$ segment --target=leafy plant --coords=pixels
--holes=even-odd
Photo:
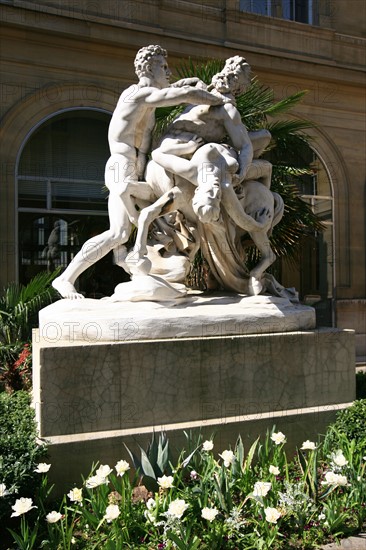
[[[52,288],[51,283],[54,278],[58,275],[59,269],[52,273],[42,272],[38,274],[26,285],[15,283],[11,283],[3,289],[0,299],[0,341],[2,345],[11,345],[20,342],[30,340],[32,328],[36,326],[37,322],[36,316],[41,309],[53,301],[57,297],[57,292]]]
[[[140,482],[150,490],[158,490],[157,478],[167,474],[171,474],[170,456],[169,445],[169,441],[165,433],[161,432],[157,439],[155,432],[153,435],[146,452],[139,445],[140,453],[140,459],[125,445],[127,451],[130,456],[136,470],[140,476]]]
[[[46,272],[37,274],[26,286],[16,283],[11,283],[3,289],[0,299],[0,380],[9,392],[21,389],[29,389],[31,384],[31,348],[30,344],[32,328],[36,327],[38,323],[38,311],[56,299],[58,293],[51,287],[51,282],[58,275],[59,269],[50,274]]]
[[[29,390],[31,387],[32,376],[31,378],[31,359],[32,361],[31,346],[29,343],[18,343],[13,345],[5,345],[0,347],[1,358],[2,362],[0,366],[0,381],[4,386],[5,390],[9,393],[20,390]]]
[[[355,441],[356,446],[360,453],[366,454],[366,399],[355,400],[351,407],[337,413],[336,421],[330,427],[327,436],[326,442],[328,446],[339,444],[343,437],[343,436],[351,440]]]
[[[34,410],[30,405],[30,395],[24,391],[19,391],[10,395],[6,393],[0,393],[0,483],[6,485],[6,495],[0,499],[0,519],[9,514],[10,506],[16,494],[20,494],[24,497],[29,497],[34,495],[40,481],[39,474],[33,472],[37,464],[46,453],[46,446],[37,440],[37,431],[34,416]]]

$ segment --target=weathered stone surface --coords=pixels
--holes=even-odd
[[[366,550],[366,533],[362,533],[357,536],[353,536],[342,540],[338,543],[333,543],[322,546],[322,550]]]
[[[80,480],[80,473],[87,475],[93,462],[113,464],[125,456],[123,444],[145,446],[154,432],[166,431],[174,448],[184,445],[183,430],[198,429],[208,438],[215,432],[218,452],[236,441],[237,435],[241,435],[247,447],[261,434],[274,425],[286,434],[289,452],[307,439],[315,439],[335,417],[336,411],[349,405],[355,399],[354,352],[354,331],[321,329],[284,333],[220,336],[100,343],[62,341],[54,343],[40,339],[38,331],[34,333],[33,396],[41,436],[50,441],[50,459],[52,463],[52,481],[57,482],[57,491],[67,489]]]
[[[64,340],[88,343],[126,341],[135,340],[198,337],[270,333],[315,329],[315,312],[313,308],[291,303],[288,299],[270,296],[250,296],[216,293],[204,296],[199,293],[175,301],[162,304],[150,302],[113,302],[107,299],[99,300],[88,299],[82,300],[61,300],[41,310],[39,317],[40,335],[45,341],[55,345]]]
[[[204,422],[214,419],[239,417],[251,414],[258,415],[269,412],[325,406],[353,401],[355,393],[354,360],[354,331],[321,329],[304,332],[231,336],[209,336],[192,339],[137,341],[116,343],[51,345],[43,342],[34,342],[34,399],[40,423],[40,432],[43,437],[109,430],[136,429],[148,426],[152,429],[179,423]]]

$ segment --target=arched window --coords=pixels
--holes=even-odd
[[[304,303],[316,307],[318,326],[333,326],[333,290],[335,285],[334,276],[334,213],[333,194],[331,180],[325,164],[315,152],[309,146],[304,146],[299,153],[299,165],[309,165],[313,173],[302,177],[294,182],[298,188],[301,198],[311,206],[312,210],[320,217],[325,231],[315,232],[313,236],[305,239],[301,246],[299,265],[295,268],[282,262],[282,269],[281,280],[285,286],[294,286],[299,290],[300,298]]]
[[[52,270],[59,266],[66,267],[85,241],[92,236],[102,232],[108,228],[107,202],[108,191],[104,186],[104,171],[109,152],[107,135],[110,115],[104,112],[89,110],[70,110],[54,116],[46,121],[32,133],[22,150],[17,169],[18,202],[19,282],[26,283],[38,272],[46,269]],[[109,256],[91,267],[79,281],[80,289],[90,296],[101,296],[113,293],[115,272]]]

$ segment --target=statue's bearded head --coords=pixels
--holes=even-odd
[[[212,78],[212,85],[221,93],[230,93],[236,96],[242,94],[250,83],[250,75],[251,69],[245,58],[239,56],[235,56],[226,60],[223,70]]]

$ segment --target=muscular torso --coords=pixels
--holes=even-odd
[[[118,102],[114,112],[109,126],[108,137],[111,154],[121,154],[129,156],[135,156],[142,143],[147,131],[150,132],[154,125],[155,120],[154,115],[155,108],[141,101],[136,100],[136,95],[139,89],[137,85],[133,85],[123,92]]]
[[[174,135],[179,135],[180,132],[190,132],[202,138],[207,142],[215,142],[219,143],[225,140],[227,134],[224,122],[227,114],[223,106],[212,106],[201,105],[187,108],[176,120],[175,119],[169,128],[168,133]]]

